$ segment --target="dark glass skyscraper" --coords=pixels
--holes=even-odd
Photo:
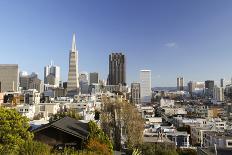
[[[213,96],[214,82],[213,80],[209,80],[205,81],[205,95],[208,97],[212,98]]]
[[[109,70],[108,81],[108,85],[117,85],[119,84],[126,85],[126,76],[125,59],[125,55],[124,55],[121,53],[113,53],[109,55]]]

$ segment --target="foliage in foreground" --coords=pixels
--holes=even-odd
[[[33,137],[33,134],[28,131],[29,127],[29,119],[28,119],[17,112],[16,110],[12,109],[8,109],[1,107],[0,108],[0,154],[15,154],[20,148],[19,146],[24,144],[27,141],[31,141]]]
[[[105,155],[112,154],[113,150],[113,147],[111,142],[107,135],[99,128],[95,122],[91,121],[87,124],[89,125],[89,129],[90,135],[89,133],[89,138],[86,145],[87,150],[93,151],[97,151],[95,152],[103,154]]]
[[[177,151],[179,155],[197,155],[197,151],[193,149],[179,149],[178,147]]]
[[[104,97],[102,99],[103,106],[102,104],[101,115],[101,125],[104,132],[113,140],[114,148],[115,150],[119,150],[122,148],[121,143],[122,139],[124,141],[127,148],[132,149],[142,144],[143,132],[144,126],[144,122],[136,107],[125,101],[119,99],[113,100],[110,99],[110,98]],[[123,137],[121,136],[123,133]]]
[[[33,133],[29,132],[29,119],[28,119],[17,112],[16,110],[0,107],[0,155],[57,155],[61,152],[52,151],[51,147],[43,143],[33,140]],[[112,150],[112,144],[108,138],[103,132],[94,122],[89,122],[89,126],[91,130],[88,142],[86,146],[89,150],[84,150],[78,151],[67,148],[61,153],[72,155],[84,155],[111,154]],[[79,118],[75,114],[71,112],[67,114],[70,115],[77,119]],[[59,115],[62,117],[66,115]]]
[[[141,150],[142,150],[142,154],[145,155],[178,155],[178,154],[175,149],[174,147],[171,147],[167,145],[167,146],[163,144],[153,144],[145,143],[144,145],[143,143]]]
[[[51,148],[47,145],[43,143],[35,141],[28,141],[24,143],[20,146],[20,150],[18,151],[18,155],[50,155],[51,153]]]

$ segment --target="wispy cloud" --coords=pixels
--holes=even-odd
[[[177,44],[174,42],[169,42],[165,44],[166,47],[173,48],[177,47]]]

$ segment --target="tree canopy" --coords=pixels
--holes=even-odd
[[[114,149],[119,150],[121,149],[121,141],[124,141],[127,148],[132,149],[133,149],[138,146],[141,145],[143,136],[144,122],[136,107],[129,103],[125,101],[117,99],[115,100],[111,100],[110,98],[104,97],[102,99],[102,106],[100,118],[101,118],[101,125],[104,132],[112,139],[113,139],[114,145]]]
[[[67,116],[75,119],[79,120],[83,119],[82,115],[81,117],[80,114],[76,112],[76,111],[72,109],[69,109],[66,111],[59,112],[50,117],[49,121],[51,122],[56,120]]]
[[[112,154],[113,150],[113,147],[111,142],[107,135],[102,131],[95,122],[91,121],[88,123],[89,129],[89,138],[87,142],[86,148],[91,151],[96,151],[98,153],[108,155],[108,154]]]
[[[28,131],[29,127],[29,119],[28,119],[17,112],[16,110],[12,109],[8,109],[1,107],[0,108],[0,150],[1,154],[7,154],[15,152],[19,149],[19,146],[23,144],[25,141],[29,141],[32,140],[33,136],[33,134]]]

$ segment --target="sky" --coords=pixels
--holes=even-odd
[[[176,86],[176,76],[183,76],[186,84],[189,80],[197,81],[212,80],[219,81],[220,77],[228,80],[231,78],[232,54],[232,0],[117,0],[41,0],[37,1],[25,0],[0,0],[0,64],[19,64],[20,70],[30,72],[37,72],[42,80],[43,78],[43,68],[53,60],[55,64],[61,67],[62,77],[63,81],[67,81],[69,52],[71,48],[72,34],[76,32],[76,42],[79,55],[79,71],[95,72],[99,72],[101,78],[106,80],[108,73],[108,57],[111,52],[121,52],[125,54],[126,58],[126,80],[128,84],[134,81],[139,81],[139,70],[144,69],[150,69],[152,72],[152,86]]]

